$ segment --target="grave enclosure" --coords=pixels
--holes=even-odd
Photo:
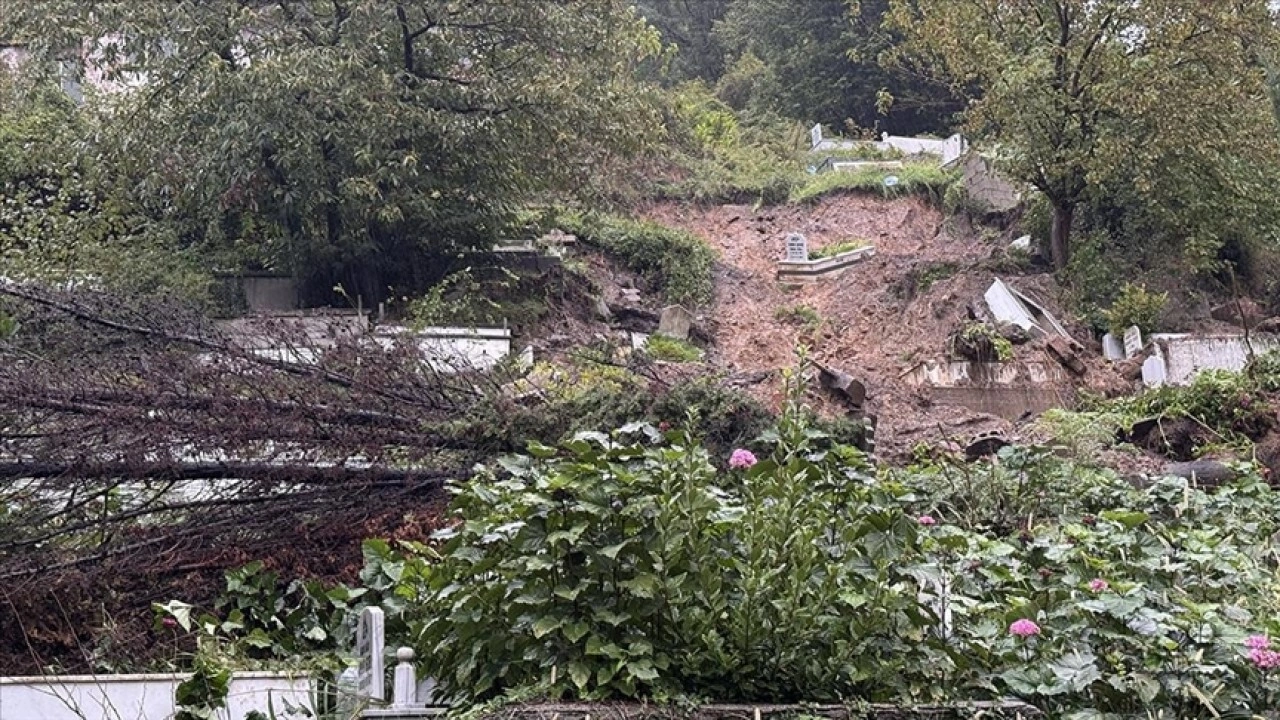
[[[807,238],[799,233],[792,233],[785,238],[785,258],[777,263],[777,280],[785,282],[802,283],[813,282],[822,276],[842,270],[874,255],[874,247],[869,246],[857,248],[829,257],[810,259]]]

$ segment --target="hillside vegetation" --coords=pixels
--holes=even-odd
[[[914,0],[317,0],[102,3],[85,0],[0,0],[0,583],[0,666],[15,673],[192,671],[178,691],[180,719],[221,713],[231,672],[265,668],[307,671],[327,692],[350,661],[352,618],[367,605],[386,610],[388,645],[410,644],[452,714],[472,719],[514,704],[621,701],[676,714],[705,703],[778,703],[843,705],[847,712],[972,716],[972,702],[1008,703],[1055,718],[1280,717],[1280,419],[1280,359],[1256,349],[1280,323],[1280,13],[1265,2]],[[1183,387],[1144,388],[1140,357],[1104,362],[1100,339],[1128,330],[1243,336],[1249,362],[1238,372],[1202,372]],[[990,414],[944,398],[930,379],[958,366],[957,391],[1007,369],[1034,410]],[[482,369],[437,361],[422,333],[438,327],[477,346],[476,327],[507,330],[512,352]],[[1055,316],[1069,339],[998,323],[982,299],[997,277]],[[808,284],[778,271],[788,236],[800,233],[811,261],[865,248],[854,265]],[[971,148],[957,163],[874,144],[884,134],[942,139],[960,133]],[[249,318],[246,279],[276,283],[298,308]],[[1016,207],[989,209],[972,190],[976,164],[1016,191]],[[346,720],[323,691],[316,714]],[[812,146],[815,123],[837,150]],[[837,171],[834,160],[877,163]]]

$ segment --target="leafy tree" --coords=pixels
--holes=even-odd
[[[134,181],[135,197],[176,226],[186,244],[214,252],[228,265],[256,264],[295,273],[327,291],[337,281],[370,300],[386,296],[388,287],[422,286],[444,272],[443,258],[491,243],[521,204],[565,188],[590,189],[591,168],[613,153],[637,148],[657,125],[632,69],[660,48],[656,34],[621,0],[546,3],[539,0],[399,0],[307,0],[152,3],[46,0],[14,3],[0,14],[11,33],[29,39],[35,57],[54,58],[68,47],[83,46],[87,72],[133,91],[100,94],[96,104],[111,116],[102,126],[102,141],[85,148]]]
[[[969,125],[974,134],[998,142],[1007,172],[1044,192],[1053,208],[1050,248],[1055,268],[1066,268],[1071,252],[1070,237],[1077,209],[1094,196],[1122,193],[1158,216],[1159,224],[1211,245],[1222,230],[1215,223],[1267,224],[1275,218],[1253,195],[1268,184],[1266,168],[1276,158],[1275,133],[1267,114],[1264,74],[1257,61],[1259,49],[1271,43],[1274,27],[1264,2],[1203,3],[1193,0],[1137,2],[1130,0],[1044,0],[1010,3],[993,0],[892,0],[887,23],[906,38],[898,56],[947,78],[957,91],[970,96]]]
[[[724,72],[724,51],[713,31],[715,23],[723,17],[731,0],[639,0],[637,7],[641,15],[659,31],[664,42],[675,46],[676,54],[670,73],[677,80],[701,79],[710,83],[716,81]]]
[[[945,130],[952,113],[959,109],[943,86],[926,83],[898,69],[882,67],[876,58],[893,40],[881,23],[887,5],[881,0],[852,4],[845,0],[809,0],[800,4],[786,0],[734,0],[716,27],[716,35],[737,61],[729,69],[741,72],[744,58],[749,66],[757,58],[765,75],[761,81],[762,105],[785,116],[839,127],[850,123],[862,128],[884,127],[897,132],[910,133]],[[884,116],[883,90],[897,99],[895,113]]]

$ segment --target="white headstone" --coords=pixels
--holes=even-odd
[[[1125,349],[1123,343],[1111,333],[1106,333],[1102,339],[1103,354],[1105,359],[1109,361],[1116,361],[1126,359]]]
[[[786,241],[786,260],[789,262],[807,262],[809,259],[807,247],[807,239],[802,234],[794,233],[787,236]]]
[[[815,149],[823,142],[822,127],[820,123],[812,127],[810,132],[811,138],[811,149]]]
[[[1148,387],[1159,387],[1165,385],[1167,381],[1167,368],[1164,359],[1157,355],[1153,355],[1145,360],[1142,367],[1142,377],[1144,384]]]
[[[1142,335],[1140,329],[1136,326],[1131,326],[1125,331],[1123,339],[1125,356],[1132,357],[1140,353],[1144,345]]]
[[[358,659],[356,696],[381,701],[385,700],[384,683],[384,614],[380,608],[368,607],[361,612],[357,629],[356,652]]]

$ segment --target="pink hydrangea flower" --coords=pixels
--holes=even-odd
[[[1262,648],[1257,648],[1250,651],[1249,655],[1252,662],[1260,669],[1269,669],[1280,668],[1280,652],[1273,650]]]
[[[937,520],[930,515],[922,515],[917,518],[918,523],[923,526],[932,526],[937,524]]]
[[[749,468],[759,462],[753,453],[745,449],[735,449],[731,455],[729,462],[729,466],[734,469],[744,469]]]
[[[1088,586],[1091,591],[1096,593],[1105,591],[1110,587],[1107,581],[1101,578],[1096,578],[1091,580]]]
[[[1040,634],[1040,628],[1036,623],[1026,618],[1017,620],[1010,625],[1009,630],[1010,634],[1020,637],[1028,637]]]
[[[1255,635],[1247,637],[1244,643],[1246,647],[1257,650],[1270,648],[1271,643],[1269,637],[1262,635]]]

